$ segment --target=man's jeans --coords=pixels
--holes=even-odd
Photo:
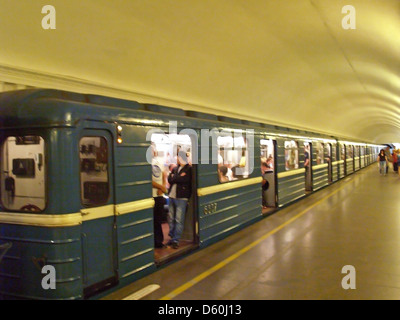
[[[169,235],[171,238],[171,242],[178,243],[181,237],[184,227],[185,216],[187,208],[188,200],[186,199],[179,199],[169,198],[169,210],[168,215],[169,221]]]

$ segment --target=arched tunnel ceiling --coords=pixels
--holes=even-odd
[[[308,129],[376,143],[400,142],[400,0],[394,0],[198,0],[54,0],[50,1],[12,0],[0,0],[0,66],[83,80],[122,90],[168,99],[207,112]],[[42,6],[52,4],[56,10],[56,30],[44,30],[40,22],[45,15],[41,13]],[[355,10],[356,29],[343,29],[342,22],[350,12],[342,13],[342,7],[351,4]]]

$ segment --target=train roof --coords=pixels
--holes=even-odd
[[[85,94],[52,89],[29,89],[0,93],[0,128],[41,127],[54,127],[58,126],[71,127],[76,126],[82,120],[112,121],[124,123],[151,124],[154,119],[160,120],[159,124],[168,124],[169,119],[178,121],[178,127],[189,126],[200,128],[206,123],[210,126],[238,128],[242,129],[251,128],[260,132],[277,133],[291,135],[315,137],[329,139],[337,139],[336,137],[308,131],[288,128],[269,124],[261,123],[224,116],[152,104],[143,104],[139,102],[91,94]]]

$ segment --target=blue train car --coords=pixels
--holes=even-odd
[[[43,89],[18,91],[0,94],[0,244],[12,244],[0,263],[0,299],[87,299],[120,288],[156,270],[159,266],[189,252],[213,243],[262,218],[268,210],[273,211],[341,178],[344,161],[339,156],[340,147],[336,138],[275,126],[197,112],[93,95]],[[192,169],[191,184],[192,192],[187,209],[180,248],[154,248],[154,197],[152,183],[154,161],[158,161],[167,174],[174,162],[178,150],[185,151]],[[168,223],[163,221],[164,238],[168,238]]]

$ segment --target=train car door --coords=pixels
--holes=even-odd
[[[360,165],[362,169],[363,168],[366,166],[365,151],[365,147],[364,146],[360,146],[360,157],[361,161]]]
[[[311,192],[312,190],[312,161],[313,157],[312,156],[313,152],[312,147],[312,143],[310,142],[305,142],[304,145],[304,155],[305,161],[304,165],[305,169],[305,191],[307,192]]]
[[[342,178],[347,175],[347,146],[345,144],[341,144],[340,150],[341,154],[341,158],[343,162],[343,165],[340,170],[340,174],[341,178]],[[342,169],[343,166],[343,171]]]
[[[168,176],[175,167],[179,166],[179,162],[182,158],[191,168],[191,195],[188,201],[182,224],[177,215],[174,216],[175,221],[171,225],[171,215],[169,215],[169,207],[173,203],[167,192],[162,195],[164,204],[163,216],[160,222],[158,212],[154,211],[154,218],[156,222],[154,225],[155,243],[155,260],[158,265],[168,262],[197,247],[199,242],[197,226],[198,226],[196,195],[197,159],[193,159],[193,155],[197,154],[197,138],[190,135],[158,132],[160,133],[152,133],[151,140],[153,152],[152,158],[153,180],[160,184],[165,185],[167,189],[172,191],[168,181]],[[171,228],[177,237],[179,237],[179,241],[174,241],[171,238]],[[156,197],[157,188],[153,188],[153,197]],[[176,189],[172,193],[177,193]],[[185,155],[181,158],[182,153]],[[195,153],[192,152],[196,149]]]
[[[356,145],[355,147],[354,145],[354,171],[358,171],[360,168],[360,146]]]
[[[267,214],[274,210],[273,209],[277,207],[277,176],[275,167],[277,163],[276,159],[277,151],[277,144],[276,140],[268,139],[260,139],[261,163],[261,173],[263,178],[262,191],[262,213]]]
[[[326,156],[326,160],[328,164],[328,182],[331,183],[332,181],[332,146],[330,143],[326,143],[325,146],[326,150],[325,151]]]
[[[116,240],[114,210],[113,175],[112,138],[109,132],[101,130],[84,130],[79,141],[79,148],[80,190],[82,207],[81,211],[83,219],[82,226],[82,248],[84,296],[88,297],[117,282]]]

